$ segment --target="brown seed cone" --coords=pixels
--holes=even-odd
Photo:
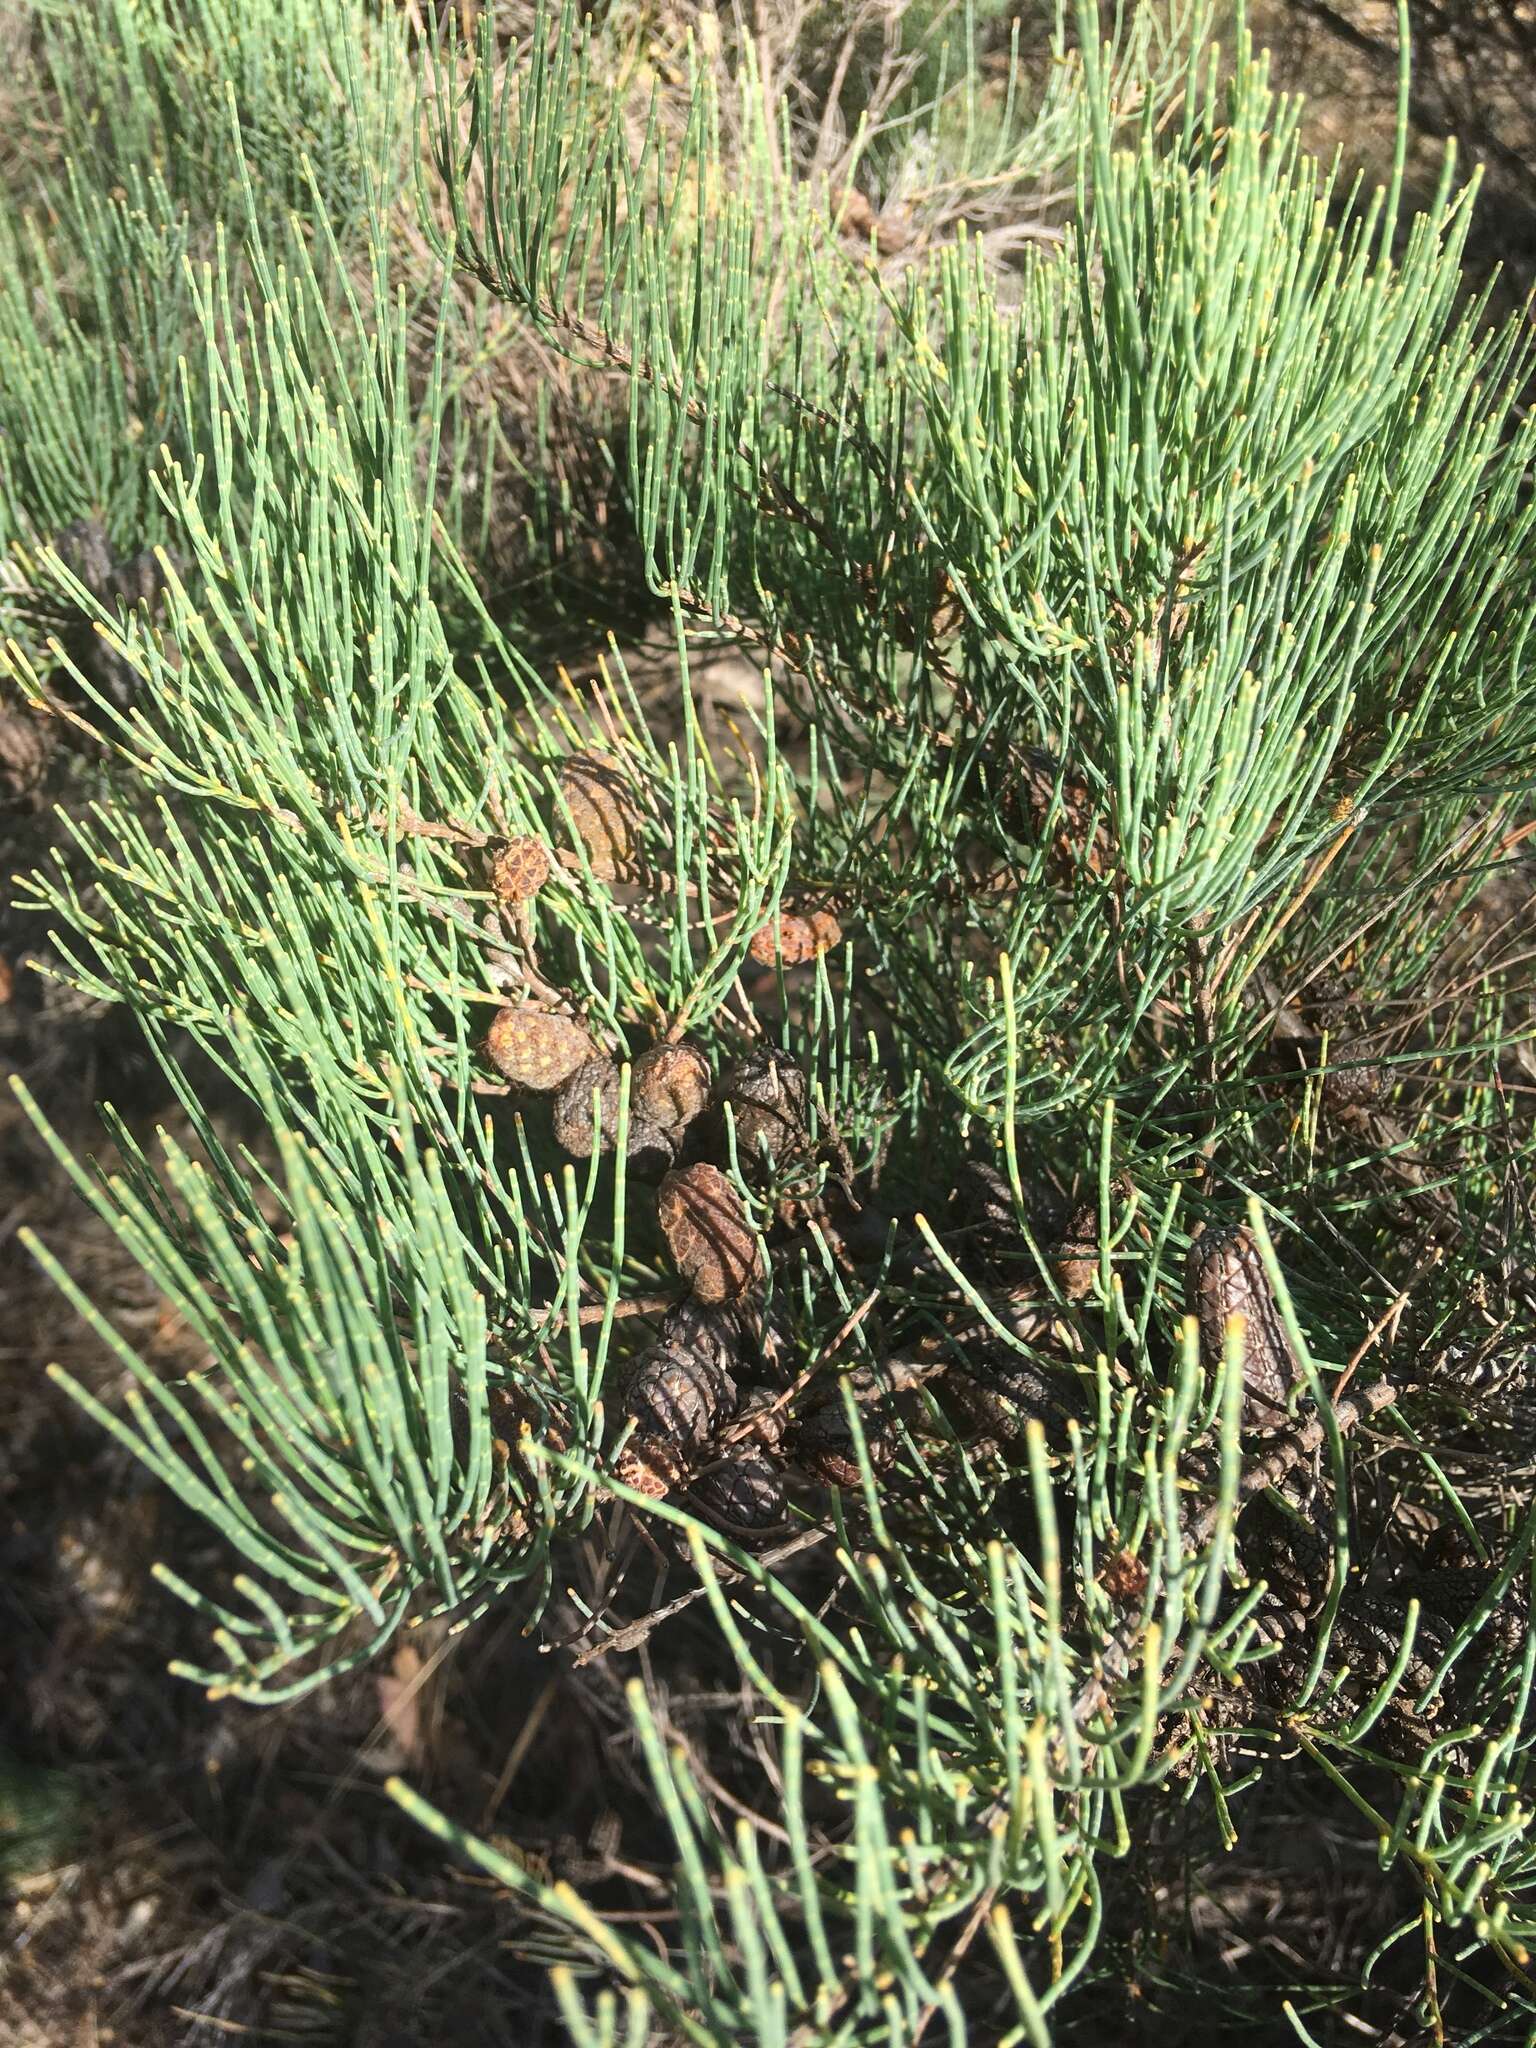
[[[586,1159],[592,1156],[594,1132],[594,1096],[600,1118],[599,1150],[603,1155],[613,1151],[617,1140],[621,1085],[619,1068],[604,1055],[585,1062],[560,1086],[551,1119],[558,1144],[573,1158]],[[626,1139],[626,1156],[632,1169],[646,1179],[661,1174],[671,1165],[676,1152],[671,1135],[659,1130],[632,1101]]]
[[[852,186],[846,186],[833,196],[832,209],[843,233],[855,238],[862,244],[873,238],[877,254],[883,257],[893,256],[910,246],[914,231],[898,217],[876,212],[867,196]]]
[[[1148,1569],[1131,1551],[1121,1548],[1106,1560],[1098,1576],[1098,1582],[1109,1598],[1122,1607],[1133,1606],[1141,1601],[1148,1583]]]
[[[111,590],[116,566],[114,551],[104,527],[95,519],[81,519],[64,528],[55,538],[54,547],[63,562],[94,597],[105,600]]]
[[[553,1130],[558,1143],[574,1158],[585,1159],[592,1155],[595,1134],[602,1153],[614,1149],[620,1101],[620,1073],[615,1063],[602,1055],[582,1063],[559,1088],[553,1111]],[[594,1128],[594,1097],[600,1118],[600,1132]]]
[[[780,957],[786,968],[797,966],[841,943],[842,929],[836,917],[829,910],[820,909],[807,913],[785,912],[759,929],[748,946],[750,957],[761,964],[771,966]]]
[[[1360,1014],[1348,977],[1335,973],[1325,973],[1311,977],[1300,994],[1301,1007],[1315,1030],[1337,1034],[1347,1029],[1352,1020],[1358,1023]]]
[[[710,1071],[702,1053],[693,1045],[683,1042],[658,1044],[641,1053],[633,1064],[631,1088],[634,1104],[656,1128],[669,1133],[679,1133],[709,1106]]]
[[[1478,1569],[1481,1563],[1475,1546],[1468,1533],[1457,1521],[1446,1521],[1436,1526],[1428,1535],[1422,1547],[1422,1570],[1435,1571]]]
[[[716,1371],[734,1379],[757,1362],[761,1343],[763,1318],[759,1306],[748,1299],[711,1306],[690,1296],[674,1304],[660,1319],[657,1338],[658,1347],[702,1359]]]
[[[982,1250],[995,1254],[1011,1250],[1021,1264],[1028,1256],[1028,1245],[1020,1226],[1010,1183],[998,1169],[981,1160],[963,1160],[955,1176],[954,1201],[958,1215]],[[1042,1247],[1060,1242],[1069,1232],[1069,1209],[1057,1191],[1042,1181],[1025,1181],[1023,1190],[1031,1236]],[[1092,1259],[1097,1268],[1096,1209],[1087,1209],[1085,1228],[1072,1230],[1072,1241],[1093,1242]]]
[[[776,1048],[763,1048],[735,1059],[721,1074],[715,1096],[722,1109],[728,1103],[734,1120],[738,1155],[745,1169],[765,1151],[772,1162],[809,1148],[807,1124],[809,1089],[805,1074],[789,1055]]]
[[[626,1153],[629,1175],[653,1185],[672,1167],[677,1156],[678,1135],[662,1130],[632,1109],[628,1133]]]
[[[1422,1608],[1448,1622],[1453,1630],[1459,1630],[1490,1590],[1497,1573],[1496,1567],[1481,1565],[1416,1572],[1405,1577],[1398,1588],[1405,1598],[1418,1598]],[[1519,1573],[1476,1633],[1474,1641],[1478,1659],[1514,1660],[1522,1650],[1529,1626],[1529,1595]]]
[[[765,1391],[754,1395],[745,1407],[733,1418],[732,1441],[744,1444],[750,1442],[771,1453],[780,1453],[789,1427],[789,1419],[781,1402]]]
[[[1238,1545],[1241,1564],[1250,1580],[1264,1578],[1272,1614],[1301,1619],[1315,1614],[1323,1604],[1330,1589],[1333,1567],[1332,1546],[1314,1524],[1284,1511],[1263,1494],[1243,1508]]]
[[[506,1079],[533,1092],[549,1093],[559,1089],[581,1065],[598,1057],[597,1048],[585,1028],[573,1018],[529,1004],[505,1006],[492,1023],[485,1040],[485,1055]]]
[[[548,849],[542,841],[532,836],[521,836],[492,844],[486,851],[486,874],[489,887],[500,902],[507,904],[523,903],[535,896],[547,880],[552,869]]]
[[[52,729],[38,719],[20,711],[0,712],[0,803],[23,804],[39,790],[56,746]]]
[[[1342,1005],[1318,1005],[1306,1014],[1289,1005],[1278,1013],[1271,1043],[1273,1066],[1278,1075],[1302,1073],[1314,1077],[1321,1071],[1322,1102],[1327,1110],[1342,1115],[1374,1109],[1386,1094],[1389,1083],[1386,1068],[1363,1054],[1360,1040],[1352,1035]],[[1326,1046],[1321,1029],[1310,1028],[1324,1007],[1333,1013]]]
[[[1018,780],[1006,790],[999,810],[1002,823],[1015,837],[1036,842],[1050,830],[1049,867],[1058,880],[1069,880],[1081,865],[1092,875],[1103,875],[1112,863],[1110,841],[1102,818],[1096,819],[1100,808],[1085,778],[1044,749],[1029,749],[1011,767]],[[1061,783],[1060,804],[1055,803],[1058,778]]]
[[[624,1397],[626,1411],[636,1419],[639,1434],[691,1449],[701,1447],[737,1407],[738,1391],[734,1378],[720,1364],[703,1353],[659,1343],[641,1355],[627,1381]]]
[[[810,912],[806,917],[815,945],[815,951],[819,954],[840,945],[843,939],[843,932],[840,922],[830,910],[822,908]]]
[[[1068,1301],[1082,1300],[1091,1292],[1100,1269],[1098,1234],[1099,1219],[1096,1205],[1081,1205],[1073,1214],[1065,1237],[1054,1253],[1053,1269],[1057,1284]]]
[[[167,580],[154,549],[145,547],[116,566],[111,575],[111,589],[113,594],[131,607],[151,602],[167,588]]]
[[[778,1524],[785,1514],[785,1489],[781,1472],[765,1457],[756,1453],[746,1453],[701,1476],[693,1491],[701,1510],[723,1522],[747,1530],[761,1530]]]
[[[54,544],[61,558],[97,600],[111,610],[122,606],[132,611],[155,600],[167,586],[167,578],[153,549],[144,549],[119,562],[105,529],[95,520],[82,520],[62,530]],[[131,700],[143,683],[131,662],[108,645],[83,614],[63,636],[64,651],[94,685],[122,706]]]
[[[1186,1263],[1186,1308],[1198,1320],[1202,1361],[1208,1371],[1217,1368],[1224,1354],[1227,1323],[1234,1315],[1243,1317],[1243,1426],[1250,1430],[1274,1429],[1286,1421],[1286,1399],[1301,1375],[1258,1249],[1246,1225],[1206,1226],[1193,1239]]]
[[[1017,1229],[1016,1214],[1012,1191],[1007,1180],[997,1169],[980,1160],[969,1159],[962,1162],[956,1174],[954,1193],[963,1220],[969,1225],[985,1227],[992,1231],[1011,1232]]]
[[[860,1486],[861,1474],[853,1433],[846,1414],[840,1405],[829,1404],[812,1411],[801,1420],[795,1436],[795,1461],[812,1476],[828,1484],[846,1487]],[[878,1473],[888,1468],[895,1456],[895,1435],[888,1419],[867,1408],[862,1416],[866,1448],[873,1470]]]
[[[619,764],[610,757],[593,751],[572,754],[558,771],[558,785],[595,876],[605,881],[634,879],[639,871],[639,815],[631,784]]]
[[[682,1483],[687,1471],[683,1462],[666,1443],[637,1434],[629,1440],[616,1456],[613,1469],[619,1481],[650,1498],[659,1499]]]
[[[928,639],[937,646],[955,637],[965,625],[968,615],[967,609],[947,571],[936,565],[931,588]]]
[[[735,1190],[717,1167],[703,1162],[666,1174],[658,1193],[658,1216],[671,1256],[695,1296],[705,1304],[734,1300],[759,1283],[761,1267],[757,1241]]]
[[[815,936],[808,920],[794,913],[783,913],[763,926],[754,934],[748,949],[750,957],[759,964],[770,966],[780,957],[787,969],[814,957],[816,950]]]
[[[1028,1420],[1039,1419],[1051,1444],[1064,1444],[1071,1420],[1083,1421],[1088,1407],[1081,1381],[1065,1362],[1056,1366],[984,1339],[967,1348],[943,1381],[943,1394],[974,1424],[1007,1444],[1023,1440]]]
[[[1329,1046],[1328,1063],[1323,1082],[1323,1101],[1330,1110],[1342,1112],[1370,1110],[1381,1102],[1387,1091],[1387,1074],[1379,1063],[1361,1059],[1357,1049],[1349,1043],[1333,1042]]]
[[[1017,888],[1017,876],[1014,866],[981,836],[968,835],[956,845],[955,868],[946,885],[949,895],[967,900],[995,898],[1009,894]]]

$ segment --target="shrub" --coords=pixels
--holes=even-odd
[[[690,1582],[675,1601],[593,1606],[578,1655],[650,1653],[627,1696],[676,1905],[662,1932],[466,1832],[402,1784],[395,1796],[508,1888],[558,1964],[555,1994],[578,2042],[1024,2041],[1103,2024],[1125,1979],[1158,2008],[1197,1967],[1154,1941],[1123,1862],[1171,1869],[1170,1802],[1196,1844],[1237,1843],[1245,1811],[1302,1778],[1358,1820],[1393,1876],[1368,1981],[1252,1987],[1303,2038],[1361,2011],[1472,2040],[1526,2012],[1529,1490],[1526,1002],[1517,892],[1536,739],[1526,651],[1536,596],[1528,326],[1490,326],[1461,269],[1473,191],[1451,175],[1410,222],[1400,193],[1347,193],[1309,157],[1243,33],[1225,64],[1193,19],[1059,26],[1041,104],[988,81],[968,19],[951,70],[880,66],[854,27],[819,130],[763,50],[705,13],[686,52],[642,18],[481,20],[474,50],[331,7],[269,7],[221,130],[170,126],[174,160],[103,196],[99,156],[63,180],[70,231],[50,245],[15,224],[1,320],[17,360],[4,472],[19,688],[78,754],[63,842],[21,887],[74,986],[134,1013],[192,1133],[153,1150],[108,1112],[119,1171],[59,1157],[207,1348],[203,1369],[172,1384],[146,1366],[45,1245],[35,1253],[123,1363],[122,1403],[64,1384],[229,1544],[227,1585],[161,1580],[209,1620],[205,1686],[259,1703],[298,1696],[429,1622],[461,1627],[499,1601],[539,1628],[578,1542],[646,1541]],[[638,582],[674,665],[648,677],[615,639],[575,678],[542,652],[584,546]],[[681,1743],[661,1659],[684,1608],[741,1712]],[[60,527],[103,517],[116,550],[162,540],[156,597],[134,608],[72,567]],[[423,81],[420,189],[401,187],[402,130],[377,112],[411,65]],[[347,95],[274,121],[325,35]],[[83,615],[133,682],[121,693],[46,626]],[[209,0],[160,50],[176,78],[220,46]],[[551,357],[583,424],[513,409]],[[233,216],[210,221],[189,163],[233,164]],[[696,681],[722,644],[749,651],[728,703]],[[504,500],[523,592],[489,568]],[[119,299],[93,282],[109,264],[154,287]]]

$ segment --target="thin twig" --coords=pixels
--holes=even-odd
[[[700,1585],[601,1641],[586,1648],[575,1657],[578,1669],[612,1652],[627,1652],[646,1642],[654,1630],[705,1596],[706,1588]],[[763,1553],[758,1561],[764,1568],[773,1568],[827,1539],[833,1532],[827,1528],[807,1528]],[[723,1582],[730,1583],[746,1575],[721,1564],[715,1568]]]
[[[1341,1396],[1358,1367],[1389,1325],[1399,1317],[1417,1283],[1445,1257],[1444,1246],[1434,1245],[1424,1260],[1417,1266],[1405,1284],[1371,1328],[1347,1363],[1334,1388],[1334,1398]]]
[[[608,1316],[619,1318],[659,1315],[676,1305],[677,1297],[674,1293],[643,1296],[608,1304],[594,1304],[577,1310],[577,1322],[584,1326],[602,1322]]]

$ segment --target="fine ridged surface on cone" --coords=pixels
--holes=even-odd
[[[795,1438],[795,1459],[804,1470],[827,1484],[853,1488],[861,1484],[861,1471],[852,1426],[840,1402],[816,1408],[799,1423]],[[889,1466],[895,1454],[895,1435],[889,1420],[872,1404],[861,1416],[867,1457],[876,1474]]]
[[[594,874],[603,881],[633,880],[639,872],[638,844],[639,816],[632,787],[620,766],[610,757],[592,751],[571,755],[558,772],[558,786]]]
[[[1303,1006],[1287,1003],[1277,1013],[1272,1041],[1279,1070],[1320,1079],[1323,1106],[1338,1119],[1358,1118],[1379,1107],[1389,1090],[1389,1070],[1369,1056],[1360,1034],[1365,1019],[1345,993],[1334,993],[1343,985],[1321,982],[1322,996],[1314,998],[1310,990]]]
[[[842,944],[843,930],[839,920],[831,910],[817,909],[808,913],[805,920],[809,927],[815,951],[819,954]]]
[[[744,1169],[765,1154],[774,1162],[808,1148],[809,1087],[804,1072],[790,1056],[776,1048],[761,1048],[732,1061],[720,1077],[715,1096],[722,1109],[728,1105],[734,1122],[738,1155]]]
[[[968,1346],[964,1357],[944,1382],[945,1395],[971,1424],[1002,1442],[1022,1444],[1030,1420],[1039,1421],[1052,1445],[1064,1445],[1069,1424],[1086,1416],[1087,1404],[1081,1384],[1065,1358],[1054,1369],[1047,1359],[1035,1359],[1002,1344],[979,1340]]]
[[[761,1270],[757,1241],[735,1189],[718,1168],[706,1162],[667,1173],[658,1192],[658,1218],[674,1263],[696,1297],[707,1304],[735,1300],[760,1282]]]
[[[486,853],[487,881],[492,892],[502,903],[515,904],[528,901],[541,889],[549,877],[551,866],[548,850],[541,840],[530,836],[522,836],[491,844]]]
[[[553,1108],[552,1127],[557,1141],[572,1158],[591,1158],[595,1133],[601,1154],[611,1153],[617,1144],[621,1093],[620,1068],[604,1055],[584,1062],[559,1088]],[[645,1178],[653,1178],[671,1166],[675,1150],[671,1135],[655,1125],[635,1103],[632,1095],[626,1139],[626,1156],[632,1169]]]
[[[825,909],[806,914],[785,912],[756,931],[749,947],[750,956],[760,964],[770,965],[780,958],[786,968],[801,964],[839,944],[842,938],[841,926],[833,914]]]
[[[553,1111],[554,1136],[567,1153],[580,1160],[591,1156],[595,1136],[602,1152],[612,1151],[615,1142],[620,1102],[620,1075],[616,1064],[603,1056],[583,1062],[559,1089]]]
[[[1245,1225],[1205,1227],[1193,1240],[1186,1263],[1186,1307],[1198,1319],[1202,1362],[1208,1372],[1217,1369],[1224,1354],[1228,1322],[1235,1316],[1243,1317],[1243,1426],[1251,1430],[1271,1429],[1285,1422],[1287,1398],[1299,1377],[1299,1368],[1255,1242]]]
[[[653,1125],[664,1132],[681,1133],[708,1105],[710,1093],[710,1071],[701,1051],[688,1043],[662,1044],[649,1048],[634,1061],[632,1075],[632,1096],[634,1103]]]
[[[690,1296],[674,1304],[660,1320],[657,1339],[659,1346],[706,1360],[713,1368],[733,1379],[753,1365],[760,1365],[760,1348],[763,1320],[759,1304],[748,1297],[720,1304],[708,1304]]]
[[[776,1526],[785,1515],[785,1487],[781,1472],[764,1455],[749,1453],[724,1463],[700,1477],[693,1492],[701,1511],[726,1524],[748,1530],[758,1530]]]
[[[637,1432],[620,1450],[614,1460],[614,1473],[619,1482],[652,1499],[662,1499],[686,1478],[686,1465],[674,1447],[662,1439],[645,1436]]]
[[[529,1004],[507,1006],[497,1015],[486,1036],[485,1049],[488,1059],[508,1081],[535,1092],[554,1092],[570,1079],[577,1069],[598,1056],[597,1048],[585,1028],[573,1018]]]
[[[640,1357],[625,1387],[625,1406],[641,1434],[688,1449],[696,1449],[706,1443],[722,1421],[734,1412],[738,1397],[736,1382],[716,1357],[661,1341]]]
[[[1387,1093],[1388,1076],[1381,1064],[1364,1057],[1358,1043],[1347,1038],[1329,1042],[1323,1085],[1324,1103],[1331,1111],[1345,1113],[1370,1111],[1380,1105]]]
[[[760,928],[754,935],[748,949],[751,958],[760,964],[771,966],[777,958],[781,958],[785,967],[792,967],[812,957],[815,951],[815,940],[808,921],[796,915],[786,913]]]

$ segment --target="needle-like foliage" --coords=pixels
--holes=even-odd
[[[733,1754],[682,1747],[662,1687],[630,1682],[633,1750],[664,1837],[670,1911],[653,1926],[471,1835],[402,1784],[399,1800],[507,1888],[578,2043],[1040,2042],[1103,2026],[1127,1971],[1159,1995],[1120,1866],[1167,1853],[1169,1805],[1210,1845],[1238,1841],[1246,1806],[1301,1772],[1369,1834],[1396,1888],[1362,1982],[1275,1992],[1300,2040],[1378,1995],[1440,2040],[1529,2025],[1536,1866],[1529,1825],[1530,1360],[1509,1339],[1532,1300],[1520,850],[1536,766],[1536,514],[1529,322],[1490,325],[1461,267],[1474,187],[1359,195],[1310,158],[1240,25],[1230,58],[1204,45],[1204,9],[1057,21],[1043,98],[983,86],[976,19],[960,17],[933,72],[842,64],[820,129],[751,37],[661,52],[634,21],[480,15],[477,43],[350,33],[355,10],[307,0],[235,35],[227,120],[74,135],[68,273],[33,224],[9,221],[0,329],[19,369],[1,402],[9,674],[92,780],[19,890],[77,988],[133,1012],[180,1102],[185,1137],[155,1145],[114,1117],[112,1170],[58,1155],[206,1350],[175,1383],[148,1367],[44,1244],[36,1254],[123,1365],[122,1399],[64,1384],[228,1543],[227,1583],[159,1576],[209,1620],[205,1685],[259,1703],[292,1697],[373,1656],[399,1629],[578,1608],[567,1558],[624,1530],[689,1575],[673,1609],[585,1602],[579,1656],[617,1660],[688,1608],[747,1717]],[[538,477],[547,410],[524,443],[472,411],[485,361],[514,344],[587,386],[633,569],[673,654],[660,686],[616,642],[575,680],[519,630],[584,508]],[[760,1386],[738,1409],[674,1347],[679,1284],[752,1320]],[[163,541],[153,608],[92,587],[62,533],[90,515],[122,546]],[[185,43],[154,8],[116,25],[140,70],[217,48],[209,0]],[[509,600],[483,558],[495,489],[522,494],[526,590]],[[690,1401],[691,1459],[647,1436],[648,1341]],[[420,67],[420,167],[407,222],[391,99],[407,61]],[[665,1129],[657,1053],[707,1072],[713,1100]],[[694,678],[723,642],[748,652],[752,682],[723,714]],[[1038,235],[999,237],[982,195],[1050,188]],[[110,689],[57,618],[86,618],[133,687]],[[506,1034],[579,1047],[552,1089]],[[773,1536],[750,1533],[745,1474],[779,1504]],[[96,191],[103,151],[139,167],[117,197]],[[1494,1448],[1479,1402],[1506,1389]]]

